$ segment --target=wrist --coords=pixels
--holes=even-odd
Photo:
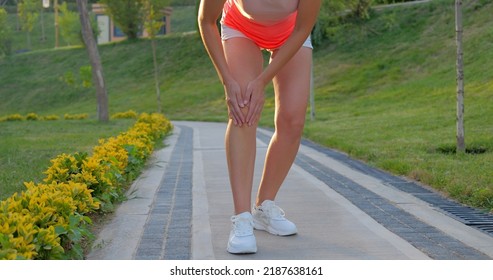
[[[268,78],[266,74],[266,71],[265,71],[259,76],[258,76],[256,80],[265,88],[270,82],[272,79],[273,78]]]
[[[229,76],[223,76],[223,79],[222,77],[221,81],[223,85],[223,86],[227,87],[231,85],[232,84],[236,83],[236,82],[232,77],[228,75]]]

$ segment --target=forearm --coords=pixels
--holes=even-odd
[[[224,56],[221,43],[220,42],[219,34],[213,34],[218,31],[212,29],[216,27],[213,27],[205,25],[204,26],[200,26],[200,30],[202,39],[205,47],[222,83],[224,84],[227,77],[227,66]]]
[[[282,68],[297,52],[301,48],[303,44],[306,40],[310,33],[293,31],[292,35],[290,37],[284,44],[275,54],[272,58],[269,64],[258,78],[265,84],[268,84]]]
[[[294,29],[291,35],[281,48],[274,55],[271,62],[258,78],[265,84],[269,83],[285,64],[296,54],[310,34],[315,23],[321,3],[321,0],[300,0],[297,18]]]
[[[199,27],[202,40],[207,51],[216,70],[220,80],[225,85],[231,77],[228,66],[227,65],[221,40],[215,21],[213,23],[203,20],[199,19]]]

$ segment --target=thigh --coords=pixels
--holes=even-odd
[[[248,83],[260,75],[263,67],[263,58],[262,53],[258,46],[249,39],[240,37],[235,37],[227,40],[223,41],[223,45],[226,59],[229,69],[234,78],[240,85],[243,94]]]
[[[303,46],[281,70],[275,77],[273,81],[274,85],[276,101],[276,118],[282,117],[286,117],[292,120],[294,118],[295,120],[304,121],[308,99],[310,92],[311,66],[312,64],[312,49],[304,47]],[[275,51],[272,56],[275,57]]]

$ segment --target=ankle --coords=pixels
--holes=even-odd
[[[257,207],[263,206],[261,205],[266,201],[274,201],[274,199],[267,199],[269,198],[263,199],[257,198],[256,202],[254,206]]]

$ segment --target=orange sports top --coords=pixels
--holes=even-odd
[[[295,25],[297,13],[297,1],[276,0],[279,2],[290,3],[291,7],[283,6],[279,8],[287,15],[282,15],[282,18],[275,18],[281,15],[273,12],[272,17],[268,17],[267,13],[255,15],[255,8],[260,12],[261,6],[253,7],[241,7],[242,10],[238,7],[237,0],[227,0],[224,5],[222,20],[223,24],[239,31],[252,40],[260,47],[269,50],[276,49],[282,46],[291,34]],[[247,8],[253,9],[253,13],[248,13]],[[271,5],[271,9],[277,6]],[[250,0],[253,2],[256,0]],[[244,5],[249,2],[244,3]],[[273,2],[274,0],[269,1]]]

